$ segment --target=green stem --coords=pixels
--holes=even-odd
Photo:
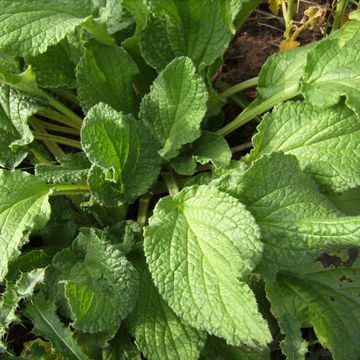
[[[347,7],[348,3],[348,0],[339,0],[336,7],[334,21],[333,28],[332,30],[334,31],[340,29],[343,24],[344,20],[345,11]]]
[[[145,194],[140,198],[139,203],[138,216],[137,220],[138,224],[142,227],[146,226],[148,219],[148,209],[150,204],[151,198],[152,197],[148,194]]]
[[[49,141],[65,145],[79,149],[82,149],[81,145],[79,141],[62,137],[42,132],[33,132],[34,138],[40,140],[45,141]]]
[[[92,18],[89,18],[87,21],[82,24],[82,27],[88,31],[93,37],[101,43],[111,46],[115,45],[115,41],[108,33],[103,25],[98,23]]]
[[[43,164],[45,163],[49,163],[49,161],[43,156],[42,155],[40,152],[33,148],[31,149],[30,150],[30,151],[38,162]]]
[[[174,196],[179,193],[179,189],[175,178],[172,172],[164,172],[163,171],[162,176],[168,189],[170,195],[173,196]]]
[[[243,82],[237,84],[231,87],[230,87],[221,93],[220,96],[223,98],[227,98],[232,96],[237,93],[253,87],[256,87],[258,83],[258,77],[254,77],[256,78],[249,79]]]
[[[248,149],[252,147],[252,142],[246,142],[248,143],[241,144],[232,148],[231,149],[231,150],[233,154]]]
[[[293,18],[295,14],[296,8],[296,4],[295,0],[288,0],[287,13],[286,22],[288,27],[289,26],[290,26],[293,20]]]
[[[231,122],[216,132],[221,136],[225,136],[252,120],[257,116],[262,114],[271,109],[276,105],[280,103],[290,99],[300,94],[298,87],[298,84],[295,86],[277,94],[270,98],[260,101],[256,99],[238,116]]]
[[[89,186],[86,184],[58,184],[51,187],[52,191],[51,195],[53,196],[66,195],[76,195],[89,193]]]
[[[51,108],[46,108],[39,111],[38,114],[49,119],[56,121],[63,124],[79,130],[82,127],[76,125],[69,119],[67,117]]]
[[[41,124],[44,128],[48,130],[57,132],[65,134],[79,135],[79,130],[72,128],[58,125],[49,123],[43,120],[38,119],[34,119],[37,123]]]
[[[77,115],[71,110],[63,104],[49,95],[50,94],[45,93],[45,97],[48,101],[50,106],[51,106],[66,116],[66,117],[72,121],[73,125],[77,128],[81,128],[82,124],[82,118]]]
[[[33,133],[35,140],[37,137],[34,135],[37,133],[41,134],[44,138],[39,138],[38,139],[43,141],[44,144],[53,155],[54,155],[55,159],[61,159],[65,157],[66,155],[63,150],[59,147],[57,143],[52,140],[49,136],[52,136],[47,133],[47,132],[42,126],[42,125],[37,122],[34,118],[29,120],[32,128],[34,129]]]
[[[80,106],[80,103],[76,95],[71,90],[64,88],[52,88],[51,91],[52,92],[61,97],[69,101],[78,106]]]

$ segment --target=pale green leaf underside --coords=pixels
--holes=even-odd
[[[157,205],[146,229],[144,247],[151,273],[159,292],[177,314],[194,327],[225,338],[229,344],[238,345],[244,343],[257,347],[265,346],[269,339],[269,334],[266,324],[258,312],[255,298],[249,287],[238,279],[252,271],[261,258],[262,250],[258,228],[249,212],[236,199],[209,186],[192,186],[184,189],[173,198],[167,197],[160,200]]]
[[[82,147],[90,161],[94,164],[89,179],[90,188],[97,199],[103,203],[114,206],[125,201],[132,201],[138,196],[146,192],[155,180],[159,173],[161,159],[158,154],[158,145],[156,139],[151,130],[144,122],[136,120],[130,115],[125,115],[117,112],[108,105],[101,103],[91,109],[85,118],[81,132]]]
[[[0,273],[0,281],[2,281],[8,270],[8,265],[9,261],[14,260],[20,253],[19,248],[27,242],[29,233],[34,229],[40,229],[45,225],[50,215],[50,206],[48,201],[49,191],[49,187],[41,180],[24,172],[0,170]]]
[[[359,350],[358,346],[360,339],[360,300],[359,293],[360,289],[359,262],[356,258],[358,252],[350,251],[348,260],[344,261],[337,257],[333,258],[336,267],[325,261],[321,264],[317,263],[298,273],[286,273],[278,275],[276,282],[267,282],[267,293],[272,304],[272,312],[280,319],[286,314],[290,315],[304,327],[313,326],[320,342],[324,347],[330,349],[334,358],[340,360],[358,360]]]
[[[342,45],[336,37],[327,39],[322,41],[309,53],[307,64],[304,70],[304,75],[302,81],[302,92],[306,100],[314,105],[322,108],[336,104],[342,96],[346,96],[346,104],[355,111],[356,115],[360,118],[360,90],[360,36],[358,34],[349,41]]]
[[[70,328],[65,326],[60,320],[56,312],[56,308],[53,302],[46,301],[42,295],[38,295],[27,307],[25,313],[27,317],[31,320],[34,326],[33,331],[51,342],[56,354],[61,355],[70,360],[89,360],[88,356],[84,353],[73,337]]]
[[[171,309],[161,297],[151,278],[145,262],[136,261],[135,264],[140,276],[140,291],[136,306],[129,318],[130,330],[131,334],[135,337],[136,343],[146,358],[150,360],[197,360],[206,337],[205,333],[200,332],[185,324],[181,320]]]
[[[28,1],[18,0],[1,0],[0,5],[0,50],[6,51],[25,56],[28,55],[34,56],[44,52],[50,46],[57,44],[69,34],[73,32],[76,27],[84,22],[93,12],[93,6],[91,0],[76,1],[68,0],[37,0]]]
[[[360,119],[343,103],[324,109],[320,109],[303,102],[288,102],[274,109],[271,114],[265,115],[253,140],[254,148],[250,156],[251,161],[262,154],[278,151],[295,155],[299,161],[301,168],[312,176],[323,188],[337,192],[341,192],[360,185]]]
[[[133,78],[139,71],[135,63],[124,49],[117,46],[106,46],[93,41],[86,47],[85,52],[76,68],[78,93],[81,104],[86,113],[93,106],[101,102],[106,103],[118,111],[122,111],[126,114],[131,113],[135,114],[136,107],[133,86]]]
[[[207,95],[207,91],[204,83],[200,76],[196,74],[196,70],[190,59],[185,57],[181,57],[174,60],[168,65],[153,83],[150,93],[143,98],[140,109],[140,117],[151,125],[162,147],[159,154],[168,160],[176,156],[179,152],[182,145],[192,142],[200,136],[200,125],[206,111]]]
[[[251,166],[244,174],[236,196],[244,203],[255,218],[261,229],[262,239],[265,245],[263,259],[259,268],[266,276],[272,276],[278,269],[291,269],[301,267],[312,263],[323,251],[342,246],[359,245],[360,218],[354,217],[344,217],[325,196],[320,193],[311,178],[307,175],[302,173],[295,157],[291,155],[285,155],[281,153],[273,153],[268,155],[264,155]]]
[[[53,263],[59,282],[65,284],[65,295],[74,319],[73,326],[85,332],[94,333],[113,330],[114,326],[119,326],[121,320],[127,316],[134,306],[138,289],[138,276],[135,269],[118,248],[108,243],[99,230],[83,228],[71,247],[62,251],[55,256]]]

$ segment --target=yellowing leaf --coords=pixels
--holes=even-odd
[[[276,15],[278,14],[280,6],[281,6],[282,2],[282,0],[271,0],[267,1],[269,2],[269,7],[272,12]]]
[[[287,39],[282,41],[281,42],[279,46],[280,52],[290,51],[296,48],[297,48],[301,45],[300,42],[291,39]]]

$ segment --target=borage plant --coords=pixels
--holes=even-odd
[[[184,0],[161,1],[117,0],[0,0],[0,129],[0,281],[3,285],[0,306],[0,349],[4,358],[45,359],[181,359],[267,359],[281,349],[288,359],[304,359],[310,345],[302,337],[301,328],[313,327],[317,339],[306,338],[330,350],[335,360],[359,359],[360,327],[360,265],[357,248],[360,244],[360,209],[353,201],[359,197],[360,175],[360,26],[355,12],[345,27],[317,43],[271,57],[257,77],[218,94],[211,81],[235,31],[260,1]],[[243,143],[230,148],[225,136],[274,107],[263,117],[253,140],[253,150],[239,160],[232,160],[232,153],[247,148]],[[257,84],[258,96],[236,119],[222,127],[224,100],[238,91]]]

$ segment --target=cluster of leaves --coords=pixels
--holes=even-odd
[[[360,26],[356,19],[320,42],[269,58],[258,78],[258,98],[233,121],[222,127],[224,98],[212,87],[212,79],[221,64],[223,54],[236,30],[256,5],[257,1],[217,0],[78,0],[0,0],[0,186],[0,281],[3,291],[0,301],[0,351],[4,358],[49,359],[192,359],[267,359],[279,345],[288,359],[304,359],[309,346],[301,334],[301,328],[313,327],[319,341],[337,360],[358,360],[360,335],[360,263],[356,256],[360,241],[360,209],[354,206],[360,184]],[[273,111],[265,114],[253,139],[253,151],[239,160],[232,160],[232,151],[224,136],[248,121],[274,107]],[[21,353],[12,346],[9,330],[19,323],[32,324]]]

